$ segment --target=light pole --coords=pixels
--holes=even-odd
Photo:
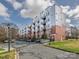
[[[10,40],[11,42],[10,37],[10,24],[8,22],[7,26],[8,30],[7,34],[8,32],[7,36],[8,42],[8,52],[10,52]]]
[[[4,25],[7,32],[6,35],[7,42],[8,40],[7,45],[7,49],[10,53],[11,43],[11,42],[15,42],[11,40],[13,39],[12,38],[14,34],[16,35],[15,30],[16,28],[17,30],[17,26],[15,24],[11,23],[7,22],[9,23],[2,23],[3,27]],[[13,31],[14,33],[12,33]],[[16,32],[17,32],[17,31],[16,30]]]

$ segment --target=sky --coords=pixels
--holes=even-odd
[[[50,6],[54,3],[51,2],[51,0],[0,0],[0,23],[5,22],[11,22],[19,25],[20,24],[21,25],[22,24],[26,25],[24,24],[31,24],[33,20],[33,19],[35,16],[40,14],[40,12],[49,6]],[[78,21],[79,17],[79,0],[55,0],[55,3],[59,5],[62,9],[63,13],[67,15],[67,17],[66,21],[69,23],[73,23],[74,24],[79,23]],[[78,22],[70,21],[73,20],[77,21]]]

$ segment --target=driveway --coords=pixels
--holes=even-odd
[[[21,49],[20,56],[19,57],[20,57],[20,59],[59,59],[57,58],[58,56],[63,56],[64,54],[65,56],[69,54],[72,54],[72,57],[76,56],[77,58],[76,59],[79,59],[79,55],[73,54],[74,53],[64,52],[65,51],[57,50],[57,49],[49,48],[49,47],[46,47],[41,44],[31,44]],[[73,59],[75,59],[74,57]],[[62,58],[63,59],[63,58]],[[66,58],[67,59],[67,58]],[[71,58],[72,59],[72,58]]]

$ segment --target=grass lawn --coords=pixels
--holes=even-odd
[[[2,53],[5,49],[0,48],[0,53]]]
[[[5,49],[0,48],[0,51],[3,51]]]
[[[58,42],[49,42],[49,45],[48,46],[60,49],[66,51],[67,51],[75,53],[79,53],[79,40],[64,40],[66,41]]]
[[[15,50],[13,50],[9,52],[4,52],[0,53],[0,59],[15,59]]]

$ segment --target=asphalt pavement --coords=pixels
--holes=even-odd
[[[11,48],[19,48],[19,51],[17,51],[19,59],[79,59],[79,55],[72,53],[66,52],[56,49],[44,46],[45,45],[33,42],[17,41],[15,43],[11,43],[10,47],[11,45]],[[3,43],[5,44],[0,44],[0,48],[5,48],[7,51],[8,47],[8,43]]]
[[[31,44],[21,49],[19,54],[19,58],[22,59],[79,59],[79,55],[72,53],[66,52],[52,48],[46,47],[42,44]]]

